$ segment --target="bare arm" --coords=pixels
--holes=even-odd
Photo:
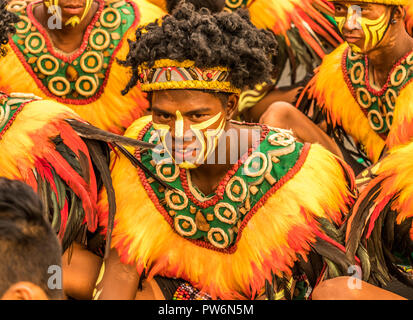
[[[348,284],[353,282],[352,277],[340,277],[321,282],[314,290],[312,296],[313,300],[407,300],[404,298],[391,292],[372,285],[366,282],[360,280],[360,286],[354,288]]]
[[[272,104],[263,115],[259,122],[273,127],[285,129],[291,129],[294,133],[294,134],[300,142],[318,143],[325,147],[325,148],[339,157],[343,158],[341,151],[334,141],[316,125],[295,107],[285,102],[278,102]]]
[[[74,243],[72,248],[68,249],[63,255],[62,259],[63,279],[63,288],[66,295],[79,300],[91,300],[95,283],[102,263],[102,259],[86,249],[78,243]]]
[[[107,260],[104,261],[98,278],[93,296],[95,300],[133,300],[135,299],[139,284],[139,277],[135,266],[127,265],[122,263],[116,250],[112,249]]]

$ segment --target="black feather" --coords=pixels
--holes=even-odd
[[[156,147],[156,145],[122,136],[105,131],[86,123],[73,119],[65,119],[72,127],[81,137],[93,140],[103,141],[109,143],[115,143],[122,144],[145,149],[152,149]]]

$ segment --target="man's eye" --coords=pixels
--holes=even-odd
[[[157,114],[157,117],[162,120],[165,121],[167,121],[171,119],[171,116],[167,114]]]
[[[339,6],[335,6],[335,10],[336,14],[342,13],[346,12],[345,11],[344,7]]]
[[[202,119],[208,115],[202,114],[195,114],[191,116],[193,117],[192,118],[196,120],[198,120]]]

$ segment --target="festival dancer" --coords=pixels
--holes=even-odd
[[[321,62],[319,55],[312,56],[315,52],[319,52],[320,56],[324,57],[323,50],[328,53],[339,44],[326,35],[332,33],[339,38],[325,17],[318,12],[314,7],[321,8],[324,0],[297,2],[289,0],[274,3],[270,1],[236,2],[217,0],[204,1],[200,0],[184,0],[193,4],[197,10],[206,7],[212,12],[229,11],[246,8],[252,16],[252,21],[272,31],[276,36],[278,44],[279,42],[277,59],[273,61],[275,70],[281,71],[285,69],[288,62],[294,66],[298,60],[302,63],[312,61]],[[318,127],[314,125],[307,117],[288,102],[295,103],[298,91],[304,87],[296,84],[291,88],[276,88],[281,74],[272,75],[277,81],[272,81],[268,84],[259,84],[251,90],[244,90],[240,95],[238,106],[238,111],[234,114],[234,118],[252,122],[258,122],[279,128],[290,129],[296,122],[301,124],[294,127],[294,134],[300,142],[319,143],[335,154],[341,157],[341,151],[331,138]],[[162,7],[171,13],[178,4],[179,0],[171,0],[161,1],[153,0],[152,2]],[[312,30],[308,35],[307,30],[311,24],[303,23],[309,19],[313,21],[321,20],[318,23],[325,26],[317,36]],[[265,15],[264,20],[258,12],[257,6],[263,10],[269,10],[271,15]],[[268,19],[274,13],[283,18],[278,18]],[[324,39],[323,36],[328,38],[331,42],[320,41],[319,38]],[[302,30],[304,39],[299,36],[297,30]],[[306,66],[308,70],[313,70],[313,63]],[[292,76],[292,83],[295,83],[295,76]],[[292,30],[287,30],[290,22]],[[324,46],[320,47],[320,42],[324,42]],[[292,57],[292,53],[297,53],[296,57]],[[311,55],[303,59],[302,55]],[[279,58],[288,56],[289,59]],[[304,15],[303,19],[297,18]],[[316,46],[311,49],[311,45]],[[299,27],[295,27],[297,23]]]
[[[318,123],[325,121],[328,132],[342,148],[349,150],[353,143],[353,155],[345,158],[357,172],[379,161],[383,155],[394,147],[408,142],[412,137],[412,104],[413,85],[411,81],[413,75],[410,71],[413,60],[413,39],[406,30],[405,19],[407,0],[382,0],[340,1],[332,0],[335,7],[335,18],[346,42],[325,58],[298,104],[299,108],[309,115]]]
[[[48,98],[67,105],[87,121],[102,129],[117,133],[122,133],[136,119],[143,115],[149,104],[137,86],[124,97],[120,93],[127,83],[124,69],[117,63],[117,59],[124,59],[128,50],[128,39],[132,39],[136,27],[153,21],[163,15],[163,11],[145,0],[136,1],[72,0],[45,0],[33,2],[13,1],[8,6],[9,10],[17,14],[21,20],[16,25],[17,32],[10,40],[10,52],[0,65],[0,89],[9,92],[29,92],[43,98]]]
[[[98,225],[96,210],[98,193],[102,184],[111,190],[111,180],[108,166],[109,158],[107,144],[100,144],[91,137],[87,139],[81,138],[72,127],[76,122],[85,125],[83,120],[69,108],[56,102],[42,99],[30,93],[0,93],[0,146],[2,153],[0,160],[0,176],[25,182],[36,191],[43,203],[44,216],[48,218],[62,245],[63,255],[64,288],[66,293],[76,298],[86,298],[89,286],[90,298],[97,276],[91,279],[88,267],[99,270],[104,247],[104,240],[97,231]],[[0,68],[11,50],[7,45],[8,37],[16,31],[14,25],[17,21],[17,16],[6,10],[6,1],[0,0]],[[112,196],[111,205],[114,211],[114,200]],[[88,135],[89,129],[83,132]],[[106,132],[106,140],[110,134]],[[67,120],[71,120],[72,126]]]
[[[281,101],[295,104],[298,95],[308,81],[308,77],[303,78],[299,73],[312,74],[314,68],[320,64],[324,56],[332,51],[343,41],[339,34],[332,17],[334,13],[332,6],[325,0],[225,0],[188,0],[197,8],[206,7],[214,13],[223,10],[231,12],[240,9],[247,9],[254,24],[258,27],[270,30],[274,33],[279,44],[277,59],[274,63],[274,70],[273,79],[268,83],[257,84],[252,90],[245,90],[240,96],[238,111],[238,116],[249,122],[259,122],[266,111],[273,103]],[[171,13],[180,0],[148,0]],[[289,119],[282,115],[286,108],[285,104],[277,106],[278,118]],[[299,117],[292,109],[287,114]],[[286,69],[289,69],[289,81],[285,75]],[[305,122],[305,119],[296,119]]]
[[[301,144],[288,131],[257,124],[246,124],[231,120],[242,88],[250,88],[271,78],[271,56],[275,55],[276,41],[269,31],[256,29],[243,12],[211,14],[206,8],[195,12],[191,4],[182,3],[159,24],[155,23],[138,30],[125,64],[132,68],[133,75],[127,91],[140,81],[142,90],[149,93],[152,115],[138,120],[126,131],[126,137],[158,144],[154,151],[140,152],[132,148],[118,149],[113,153],[112,176],[117,202],[111,253],[103,265],[95,290],[95,299],[257,299],[308,298],[312,289],[322,277],[333,277],[347,272],[348,264],[340,244],[338,228],[352,201],[353,175],[342,162],[319,145]],[[160,183],[135,166],[137,160],[161,179]],[[100,205],[101,215],[105,217],[106,203],[103,193]]]

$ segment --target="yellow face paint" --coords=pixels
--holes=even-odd
[[[364,47],[363,49],[352,43],[349,43],[349,45],[355,53],[361,53],[366,52],[370,49],[375,48],[377,45],[383,38],[387,29],[389,22],[390,18],[388,18],[386,13],[384,13],[377,19],[369,19],[362,16],[360,6],[347,4],[347,16],[334,16],[338,27],[341,33],[343,33],[343,30],[346,23],[348,23],[352,29],[359,29],[363,30],[365,37]]]
[[[201,144],[201,151],[199,157],[196,162],[197,164],[202,156],[205,162],[212,153],[216,148],[220,137],[224,131],[225,123],[225,118],[222,118],[219,126],[215,129],[207,130],[206,129],[216,123],[221,117],[222,113],[221,112],[213,117],[201,123],[194,125],[190,125],[191,129],[194,133]],[[204,132],[201,130],[205,130],[207,131]]]
[[[370,45],[371,49],[372,48],[376,47],[378,43],[382,40],[387,29],[389,21],[384,13],[381,17],[375,20],[365,19],[367,18],[362,18],[362,23],[361,23],[365,36],[366,36],[364,50],[366,51]]]
[[[77,17],[79,16],[72,16],[65,24],[66,26],[70,25],[74,27],[82,22],[87,15],[91,8],[93,3],[93,0],[86,0],[85,8],[81,18]],[[60,19],[62,18],[61,16],[61,12],[59,8],[59,0],[47,0],[49,1],[45,1],[45,4],[47,8],[48,8],[52,7],[50,11],[51,14],[54,15]]]
[[[197,139],[201,146],[201,149],[198,154],[198,157],[192,162],[185,161],[179,164],[179,167],[186,169],[195,169],[199,164],[204,163],[209,156],[216,148],[220,137],[224,131],[225,123],[225,118],[222,118],[218,127],[218,128],[211,130],[206,130],[211,126],[215,124],[222,116],[221,112],[211,118],[201,123],[189,126],[191,130]],[[167,145],[167,136],[171,129],[169,125],[153,123],[154,129],[158,131],[162,143],[165,149],[173,160],[176,162]],[[175,132],[175,139],[184,139],[184,124],[182,115],[180,111],[176,111]]]

